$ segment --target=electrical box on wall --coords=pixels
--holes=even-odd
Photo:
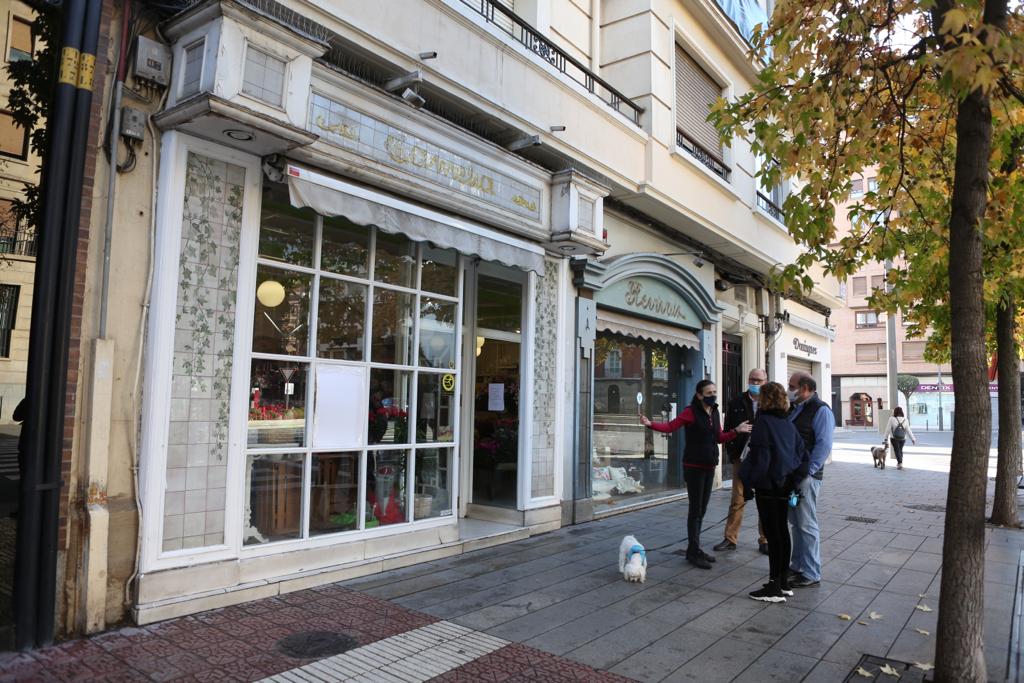
[[[171,53],[168,47],[156,41],[142,36],[137,37],[134,76],[138,79],[162,87],[167,87],[169,83],[171,67]]]
[[[122,107],[121,124],[120,132],[121,136],[128,139],[140,141],[144,140],[146,123],[146,114],[140,110],[129,107]]]

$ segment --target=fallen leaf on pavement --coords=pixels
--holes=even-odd
[[[901,673],[890,665],[887,664],[880,667],[880,672],[890,676],[896,677],[898,678]]]
[[[875,675],[861,667],[857,667],[856,673],[861,676],[869,678],[873,678]]]
[[[876,612],[872,611],[871,613],[870,611],[869,617],[873,620],[878,620],[882,618],[882,615]]]
[[[924,604],[918,604],[915,608],[923,612],[933,612],[934,610],[928,606]]]
[[[848,621],[852,620],[852,618],[850,615],[843,613],[845,614],[839,614],[838,616],[841,620]]]
[[[927,672],[935,668],[931,663],[925,663],[913,662],[913,666]]]
[[[924,636],[930,636],[930,632],[927,630],[919,628],[917,628],[913,629],[918,632],[920,634]]]
[[[869,626],[868,622],[862,620],[858,620],[858,624],[867,626],[868,624]]]
[[[927,598],[928,596],[927,594],[921,593],[923,594],[918,594],[918,597],[922,599]]]

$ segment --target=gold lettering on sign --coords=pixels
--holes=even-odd
[[[635,280],[628,280],[625,301],[629,306],[667,318],[673,318],[679,320],[686,320],[687,316],[679,303],[668,301],[659,297],[645,294],[643,284]]]
[[[358,133],[353,127],[344,123],[328,124],[322,115],[317,117],[315,124],[320,129],[340,136],[350,140],[358,141]]]
[[[532,212],[536,211],[537,206],[535,202],[529,200],[522,196],[517,194],[513,197],[511,201],[515,204],[524,208]]]
[[[431,169],[441,175],[452,179],[461,184],[481,191],[486,194],[494,195],[494,181],[492,177],[480,174],[469,164],[461,165],[443,158],[423,147],[411,144],[407,144],[400,138],[390,134],[385,143],[385,150],[392,161],[401,164],[414,166],[418,168]]]

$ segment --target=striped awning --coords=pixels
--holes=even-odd
[[[682,328],[636,318],[620,313],[604,309],[597,309],[597,330],[605,331],[624,335],[632,338],[645,339],[665,344],[696,349],[700,349],[700,342],[696,334],[692,331]]]

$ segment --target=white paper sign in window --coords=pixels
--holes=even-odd
[[[367,370],[362,367],[320,364],[316,367],[315,408],[313,431],[313,447],[346,449],[363,447],[367,432]]]

